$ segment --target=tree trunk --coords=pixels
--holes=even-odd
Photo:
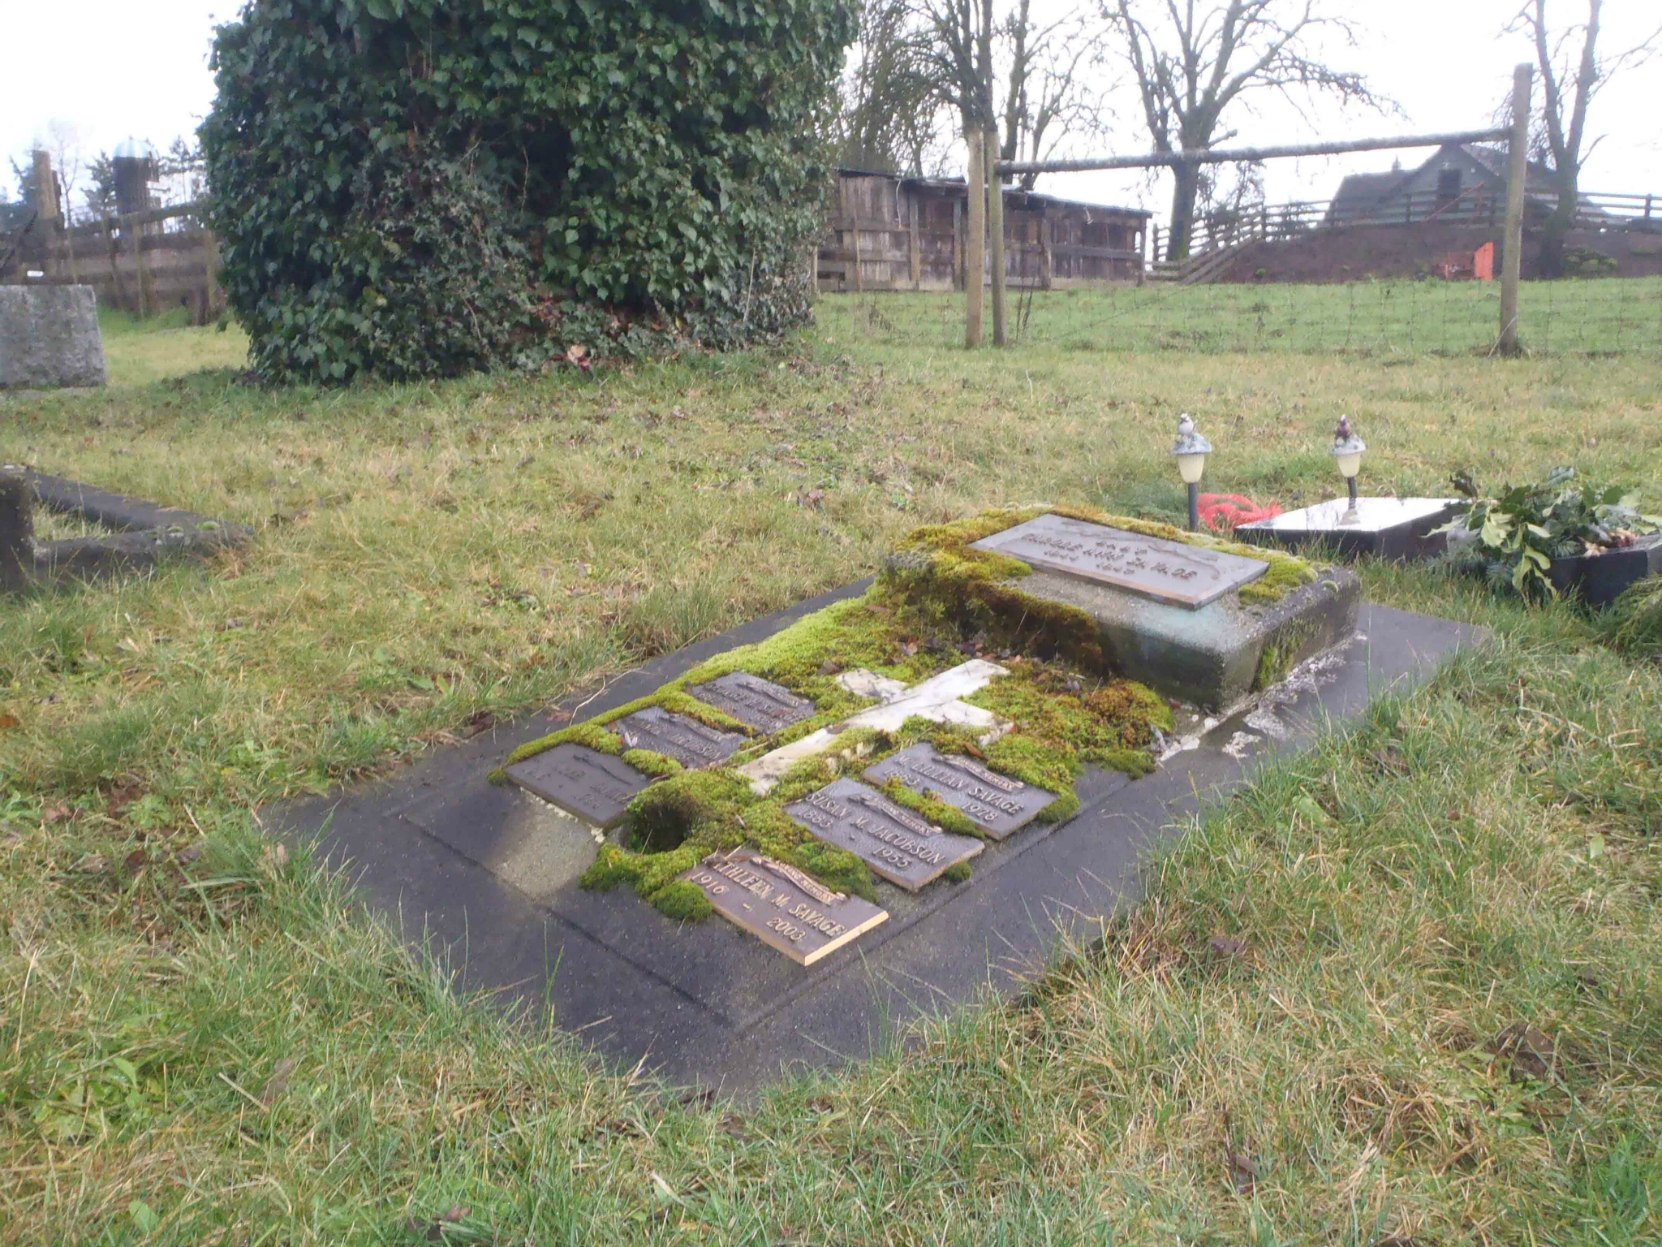
[[[1193,222],[1198,195],[1200,176],[1200,165],[1184,163],[1173,166],[1174,184],[1169,231],[1165,258],[1170,262],[1188,259]]]
[[[1567,236],[1574,225],[1579,200],[1577,178],[1560,179],[1557,200],[1553,209],[1544,222],[1541,233],[1536,276],[1545,279],[1557,279],[1565,276],[1565,256]]]

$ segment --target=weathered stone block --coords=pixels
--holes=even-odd
[[[1079,608],[1096,622],[1107,665],[1114,671],[1147,684],[1161,694],[1210,709],[1221,709],[1278,680],[1302,660],[1349,640],[1355,633],[1361,597],[1359,578],[1343,569],[1323,569],[1314,583],[1296,589],[1274,604],[1243,604],[1234,592],[1198,609],[1153,600],[1058,573],[1036,569],[1018,583],[1022,593]]]
[[[26,585],[34,565],[33,544],[32,540],[34,493],[26,475],[0,466],[0,592],[20,590]]]
[[[0,389],[86,387],[105,385],[106,368],[93,288],[86,286],[0,286]]]

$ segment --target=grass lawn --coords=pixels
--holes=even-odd
[[[1528,612],[1432,569],[1363,569],[1372,599],[1487,624],[1497,642],[1312,754],[1273,769],[1151,865],[1149,898],[1015,1005],[976,1008],[852,1074],[787,1083],[753,1106],[689,1101],[601,1067],[560,1034],[449,996],[439,974],[354,910],[347,890],[262,841],[251,811],[283,796],[323,790],[597,682],[644,659],[867,573],[907,529],[991,505],[1054,500],[1171,516],[1182,503],[1167,454],[1177,413],[1191,410],[1216,446],[1207,484],[1295,506],[1336,492],[1326,441],[1341,410],[1368,439],[1367,488],[1435,493],[1459,465],[1496,485],[1565,463],[1633,487],[1662,512],[1662,374],[1655,352],[1607,340],[1515,362],[1378,341],[1359,353],[1178,351],[1182,292],[1157,291],[1138,352],[1101,329],[1135,292],[1041,296],[1018,349],[968,355],[954,348],[956,301],[918,296],[835,299],[791,349],[539,378],[486,377],[434,385],[267,391],[236,384],[243,342],[236,330],[109,326],[111,389],[94,395],[0,397],[0,458],[257,528],[256,543],[210,567],[173,565],[152,579],[37,593],[0,611],[0,1243],[774,1243],[1657,1244],[1662,1230],[1662,668],[1609,648],[1599,627],[1565,606]],[[1602,282],[1574,292],[1603,316],[1659,296],[1651,283]],[[1458,330],[1480,345],[1491,322],[1475,291]]]

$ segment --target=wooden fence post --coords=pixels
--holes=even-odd
[[[1041,209],[1039,220],[1039,226],[1042,245],[1042,261],[1041,280],[1042,290],[1052,290],[1054,280],[1054,244],[1055,222]]]
[[[1498,351],[1505,355],[1517,355],[1521,351],[1518,328],[1527,156],[1533,67],[1526,63],[1515,68],[1512,104],[1511,133],[1509,141],[1506,216],[1504,225]]]
[[[855,292],[863,292],[862,261],[862,254],[860,240],[860,229],[859,218],[857,214],[851,217],[851,234],[853,261],[853,288]]]
[[[911,284],[914,291],[921,289],[922,258],[920,248],[919,223],[919,209],[916,195],[909,197],[908,224],[908,240],[910,275]]]
[[[1007,280],[1002,179],[998,168],[999,148],[997,127],[986,130],[987,152],[985,162],[987,189],[988,231],[990,247],[994,346],[1001,347],[1007,344],[1007,309],[1006,304]]]
[[[984,171],[986,151],[984,131],[973,127],[965,132],[968,155],[968,182],[967,239],[965,271],[966,317],[965,346],[973,350],[981,345],[983,321],[983,300],[986,230],[986,180]]]

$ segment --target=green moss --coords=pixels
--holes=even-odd
[[[968,859],[953,864],[941,876],[948,881],[955,883],[961,883],[969,881],[973,875],[972,863]]]
[[[1295,620],[1283,627],[1271,638],[1262,651],[1254,679],[1253,691],[1261,691],[1284,679],[1298,661],[1313,637],[1315,629],[1310,620]]]
[[[693,882],[677,880],[660,887],[650,898],[652,904],[667,916],[678,921],[700,920],[714,913],[713,906],[702,889]]]

